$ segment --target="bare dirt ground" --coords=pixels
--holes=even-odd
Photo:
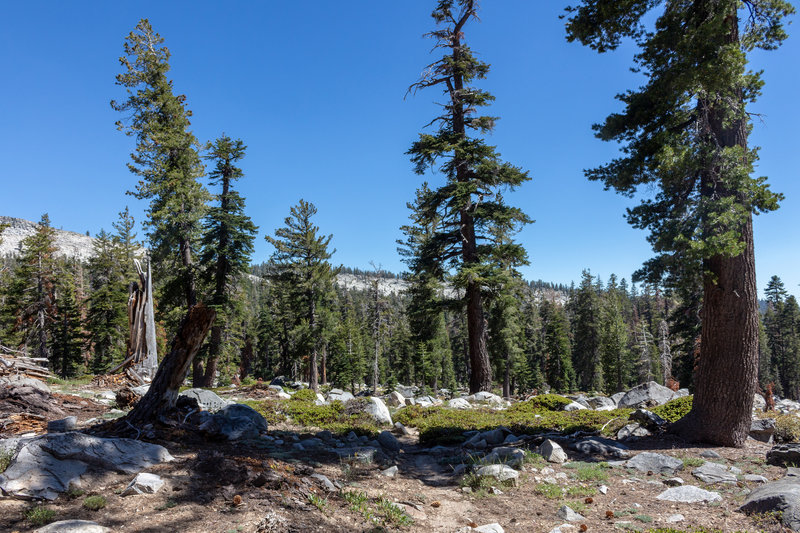
[[[517,486],[467,492],[460,486],[460,477],[454,476],[448,455],[457,454],[458,448],[434,456],[429,448],[419,446],[416,433],[399,438],[405,448],[390,459],[399,468],[395,478],[384,477],[378,464],[341,460],[333,451],[322,448],[314,452],[292,450],[293,440],[315,436],[314,429],[282,425],[270,428],[270,435],[284,439],[284,444],[254,442],[238,443],[208,442],[197,435],[177,430],[163,430],[151,441],[165,446],[176,460],[147,470],[164,478],[165,486],[155,495],[119,496],[133,476],[113,473],[84,484],[82,493],[67,494],[44,506],[55,511],[57,520],[74,519],[91,520],[120,532],[142,533],[171,532],[223,533],[246,532],[358,532],[403,531],[411,533],[453,533],[463,527],[498,522],[507,533],[548,532],[565,522],[555,514],[564,503],[571,503],[586,518],[561,531],[646,531],[652,528],[673,527],[677,532],[703,526],[724,531],[773,532],[784,531],[772,517],[748,517],[737,511],[751,483],[706,486],[691,475],[692,465],[677,474],[688,483],[721,493],[722,503],[677,504],[658,501],[655,497],[667,488],[662,482],[669,476],[643,474],[620,467],[604,469],[597,479],[578,480],[575,465],[548,465],[537,463],[525,464]],[[743,449],[693,447],[668,437],[653,437],[631,444],[633,450],[661,452],[699,465],[700,453],[711,448],[722,456],[714,461],[741,468],[743,474],[760,474],[771,480],[783,477],[785,469],[765,464],[765,454],[772,446],[751,440]],[[30,532],[36,529],[24,516],[35,503],[8,499],[0,500],[0,531]],[[57,396],[61,409],[73,404],[86,409],[81,418],[95,417],[108,408],[77,396]],[[106,497],[107,505],[96,512],[82,507],[85,497],[96,494]],[[562,492],[573,496],[554,496],[542,478],[555,475]],[[311,474],[322,474],[342,488],[328,492]],[[597,461],[593,458],[570,454],[570,461]],[[685,518],[677,523],[667,523],[668,518],[679,513]],[[390,502],[407,516],[386,510]],[[362,493],[367,497],[357,501],[352,496]],[[602,486],[608,487],[606,495],[597,490]],[[555,472],[540,472],[546,466]]]

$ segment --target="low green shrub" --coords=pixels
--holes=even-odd
[[[542,410],[555,411],[561,411],[564,407],[572,402],[572,400],[557,394],[541,394],[543,395],[538,395],[525,402],[521,402],[515,405],[522,405],[526,404],[532,407],[538,411]]]
[[[800,442],[800,417],[793,414],[779,414],[774,417],[776,421],[776,426],[774,436],[775,440],[779,442]]]
[[[98,495],[92,495],[84,499],[83,503],[83,507],[89,510],[96,511],[101,509],[105,507],[107,503],[105,497]]]
[[[291,396],[290,400],[294,401],[307,402],[314,403],[317,399],[316,393],[310,389],[301,389],[296,392]]]
[[[665,420],[669,422],[675,422],[689,413],[692,407],[692,396],[686,396],[684,397],[674,399],[662,405],[654,407],[651,411]]]
[[[25,511],[25,517],[28,522],[35,527],[39,527],[54,521],[56,517],[56,513],[54,510],[41,506],[36,506]]]

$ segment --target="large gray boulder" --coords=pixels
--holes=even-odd
[[[626,467],[645,473],[649,472],[673,475],[684,467],[683,462],[679,459],[669,456],[661,454],[649,452],[642,452],[630,459],[626,463]]]
[[[401,445],[397,438],[389,431],[383,431],[378,435],[377,439],[381,446],[385,449],[391,452],[397,452],[401,449]]]
[[[389,406],[396,407],[400,407],[405,406],[405,397],[397,391],[390,392],[385,398],[385,403]]]
[[[548,462],[561,464],[567,461],[567,455],[561,446],[555,442],[547,438],[538,448],[538,453]]]
[[[651,407],[664,404],[674,398],[674,391],[653,381],[639,385],[630,390],[619,400],[618,407],[623,408],[628,408]]]
[[[739,510],[748,514],[757,513],[766,513],[775,512],[780,513],[783,525],[794,531],[800,530],[800,477],[788,476],[782,479],[766,484],[753,490],[746,498]]]
[[[392,425],[393,423],[390,412],[384,402],[378,397],[371,396],[365,408],[365,412],[371,416],[378,424],[385,425]]]
[[[494,406],[503,406],[507,405],[506,401],[499,396],[490,392],[485,391],[481,391],[464,398],[471,403],[488,404]]]
[[[10,449],[18,450],[6,471],[0,475],[0,489],[6,495],[23,498],[54,500],[58,494],[67,490],[71,484],[81,486],[82,479],[93,473],[106,471],[133,474],[156,464],[174,460],[167,450],[161,446],[131,439],[103,438],[73,432],[43,435],[29,440],[15,442]]]
[[[29,386],[46,393],[50,393],[51,391],[49,387],[45,382],[38,379],[32,378],[23,375],[15,374],[0,377],[0,386],[7,385],[14,387]]]
[[[587,399],[587,402],[591,408],[599,411],[614,410],[617,406],[615,402],[611,398],[603,396],[595,396]]]
[[[206,389],[194,388],[181,392],[178,396],[177,404],[180,406],[184,404],[191,404],[193,399],[200,409],[211,412],[216,412],[233,403],[222,398],[212,391]]]
[[[447,407],[455,409],[469,409],[473,406],[464,398],[453,398],[447,402]]]
[[[258,438],[260,434],[268,430],[266,419],[259,413],[250,407],[242,404],[233,404],[225,407],[218,412],[210,416],[197,427],[211,437],[224,438],[230,441],[252,439]]]
[[[331,389],[328,394],[326,398],[328,402],[339,401],[344,403],[355,398],[350,392],[344,391],[340,389]]]
[[[770,418],[765,418],[763,419],[753,419],[751,422],[751,426],[749,434],[751,437],[762,442],[770,443],[773,441],[773,437],[776,427],[776,419]]]
[[[594,436],[568,443],[569,448],[584,454],[591,455],[598,455],[616,459],[625,459],[631,456],[627,446],[614,440],[602,437]]]

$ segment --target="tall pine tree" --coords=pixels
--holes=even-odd
[[[762,85],[759,74],[746,71],[747,54],[754,48],[773,49],[786,37],[781,20],[794,10],[785,0],[719,0],[651,1],[584,0],[571,10],[567,36],[602,52],[616,48],[624,37],[633,38],[642,50],[634,60],[648,79],[643,87],[619,96],[626,108],[595,127],[599,138],[624,143],[623,155],[605,166],[586,172],[588,177],[630,196],[641,186],[656,185],[658,194],[629,211],[628,217],[633,226],[651,229],[649,240],[659,255],[645,266],[656,276],[682,263],[702,272],[703,294],[701,348],[692,412],[672,429],[692,439],[731,446],[742,446],[748,435],[758,367],[758,314],[753,245],[752,214],[776,209],[780,197],[768,190],[764,178],[751,178],[757,151],[748,148],[747,139],[750,128],[746,106],[756,98]],[[655,9],[662,8],[651,31],[644,24]]]
[[[439,0],[432,16],[440,27],[428,35],[436,40],[436,48],[446,50],[445,55],[428,67],[420,80],[412,86],[412,90],[440,86],[447,100],[442,113],[430,123],[439,125],[435,134],[421,134],[409,151],[417,173],[422,175],[430,169],[439,169],[446,178],[445,184],[425,194],[420,205],[419,217],[424,222],[437,222],[436,233],[424,252],[454,273],[453,283],[464,290],[463,303],[466,309],[470,370],[470,392],[491,390],[492,381],[491,368],[487,346],[487,326],[484,308],[485,288],[491,281],[491,256],[496,250],[491,231],[497,224],[515,228],[531,221],[521,210],[506,205],[498,193],[501,189],[514,188],[529,179],[526,172],[500,160],[499,154],[481,138],[470,133],[486,134],[493,129],[495,117],[475,115],[477,108],[490,104],[493,98],[489,93],[470,84],[486,77],[490,65],[478,60],[464,40],[464,29],[469,20],[477,19],[478,5],[477,0]]]

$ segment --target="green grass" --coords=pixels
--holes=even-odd
[[[582,462],[565,463],[562,467],[574,470],[572,477],[581,481],[607,481],[609,476],[607,471],[611,468],[607,463],[603,462],[596,463]]]
[[[177,506],[179,504],[174,500],[170,498],[169,497],[165,503],[155,508],[156,511],[161,511],[173,508]]]
[[[706,462],[704,459],[693,457],[685,457],[687,458],[682,458],[682,460],[684,467],[689,468],[697,467],[701,466]]]
[[[563,489],[559,485],[551,483],[538,483],[534,488],[535,493],[544,497],[548,499],[561,499],[563,496]]]
[[[596,495],[598,491],[595,487],[573,486],[567,488],[565,493],[567,497],[588,497]]]
[[[364,519],[373,524],[380,524],[384,526],[391,526],[395,530],[396,528],[413,524],[411,517],[407,515],[403,509],[384,497],[380,497],[376,499],[374,505],[370,505],[370,499],[365,492],[359,491],[344,491],[339,494],[348,505],[350,510],[359,513]]]
[[[413,520],[405,512],[402,508],[385,498],[379,498],[376,504],[376,507],[379,514],[383,519],[384,525],[389,525],[397,527],[400,527],[413,524]]]
[[[94,378],[94,375],[83,375],[81,376],[65,379],[53,376],[47,378],[47,383],[53,385],[68,386],[68,387],[84,385],[91,383]]]
[[[37,527],[43,526],[54,521],[56,517],[56,513],[54,510],[41,506],[36,506],[25,511],[25,518],[32,526]]]
[[[327,499],[325,499],[313,493],[309,493],[307,497],[310,503],[316,507],[319,511],[323,512],[327,509],[328,505]]]
[[[84,499],[82,506],[89,510],[96,511],[101,509],[105,507],[107,503],[105,497],[98,495],[92,495]]]

